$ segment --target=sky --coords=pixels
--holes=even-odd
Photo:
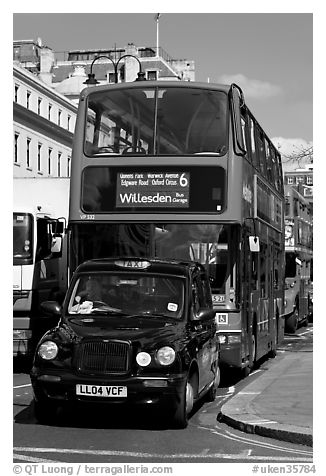
[[[283,153],[295,152],[313,142],[313,12],[300,12],[278,13],[264,12],[222,13],[209,10],[205,11],[161,13],[158,26],[159,45],[173,58],[195,60],[195,81],[222,83],[236,82],[243,89],[247,105],[266,132],[281,149]],[[122,47],[132,42],[137,46],[156,46],[157,34],[156,12],[152,10],[141,13],[125,12],[120,14],[99,9],[99,13],[80,12],[40,13],[26,13],[18,9],[13,14],[13,40],[42,38],[42,43],[57,52],[75,49]]]

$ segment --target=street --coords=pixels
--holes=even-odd
[[[298,329],[295,335],[287,334],[283,343],[279,346],[277,358],[263,361],[257,369],[244,380],[226,382],[224,378],[219,388],[216,400],[212,403],[201,402],[195,409],[186,430],[173,430],[164,425],[164,414],[158,419],[154,413],[134,412],[126,412],[121,408],[114,408],[114,414],[103,415],[103,412],[75,412],[69,415],[63,415],[57,425],[50,427],[38,424],[33,416],[32,405],[32,393],[29,376],[26,372],[15,368],[13,393],[14,413],[14,462],[19,463],[108,463],[157,463],[167,465],[171,463],[213,463],[240,462],[244,463],[269,462],[312,463],[312,448],[251,434],[244,433],[234,429],[216,419],[222,405],[240,391],[250,382],[260,377],[264,372],[268,372],[275,362],[289,352],[311,352],[313,340],[313,324]]]

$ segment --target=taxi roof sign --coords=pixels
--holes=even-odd
[[[115,265],[120,266],[118,267],[137,269],[144,269],[148,268],[151,264],[149,261],[145,260],[136,260],[124,259],[120,259],[122,260],[117,260],[115,261]]]

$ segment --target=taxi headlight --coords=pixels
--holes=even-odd
[[[41,358],[45,360],[51,360],[55,358],[57,356],[58,352],[58,347],[56,343],[52,341],[45,341],[39,346],[38,353]]]
[[[151,355],[146,352],[139,352],[136,357],[136,361],[140,366],[145,367],[149,365],[151,361]]]
[[[240,343],[241,341],[241,336],[239,335],[229,335],[228,338],[228,343]]]
[[[156,358],[159,364],[165,366],[170,365],[174,362],[175,358],[175,353],[174,349],[168,346],[164,346],[157,351]]]

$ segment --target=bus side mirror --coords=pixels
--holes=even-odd
[[[259,252],[260,250],[259,238],[256,236],[249,236],[249,247],[251,252]]]

